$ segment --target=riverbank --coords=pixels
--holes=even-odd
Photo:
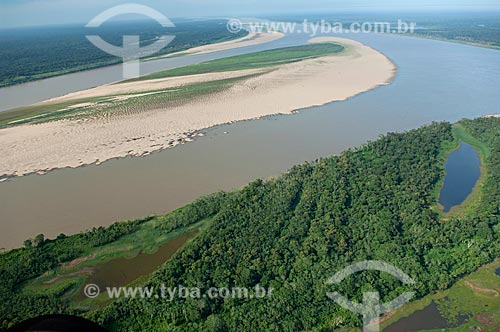
[[[409,34],[401,33],[400,35],[402,36],[419,38],[433,40],[447,42],[458,44],[471,46],[484,48],[489,49],[500,50],[500,46],[493,45],[479,42],[470,41],[454,39],[455,38],[447,38],[435,36],[423,35],[417,33]]]
[[[394,76],[396,67],[385,55],[358,42],[346,39],[325,37],[313,39],[311,43],[337,42],[346,46],[346,50],[339,54],[308,59],[244,73],[208,73],[215,76],[206,81],[207,76],[201,75],[189,84],[203,84],[196,87],[197,92],[201,89],[207,92],[198,98],[192,98],[195,91],[184,92],[187,97],[165,107],[158,105],[152,108],[140,106],[138,110],[125,107],[117,112],[107,113],[95,107],[95,116],[83,118],[76,117],[31,125],[21,125],[0,130],[0,152],[5,157],[0,164],[0,177],[21,176],[32,173],[43,173],[57,168],[74,167],[103,162],[111,159],[129,156],[142,156],[193,140],[197,132],[217,125],[259,118],[274,114],[292,114],[295,110],[346,99],[390,82]],[[174,90],[189,87],[182,79],[167,88]],[[174,78],[161,83],[169,84],[178,80]],[[77,107],[89,107],[88,100]],[[131,90],[127,93],[136,93],[140,90]],[[223,79],[215,75],[226,75]]]
[[[241,38],[219,43],[200,46],[189,49],[182,51],[169,54],[148,59],[149,60],[154,60],[164,58],[186,55],[197,54],[203,54],[215,52],[237,48],[257,45],[259,44],[268,43],[282,38],[286,35],[280,32],[269,31],[271,32],[262,32],[258,33],[252,32],[245,36]]]

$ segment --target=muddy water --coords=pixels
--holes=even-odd
[[[127,285],[142,276],[150,274],[157,270],[157,268],[169,259],[191,238],[195,236],[198,231],[192,231],[182,236],[172,240],[163,245],[155,253],[141,253],[133,258],[118,258],[94,267],[92,273],[84,284],[96,284],[102,292],[108,287],[122,287]],[[86,298],[82,288],[77,300],[82,300]]]
[[[384,329],[384,332],[409,332],[445,328],[451,327],[448,323],[446,319],[442,317],[437,308],[436,304],[434,302],[422,310],[416,312],[410,316],[402,319]]]
[[[441,315],[435,302],[433,302],[422,310],[417,311],[408,317],[403,318],[383,330],[385,332],[412,332],[428,330],[432,330],[452,328],[459,326],[465,323],[470,318],[466,315],[459,315],[453,323],[449,322],[446,318]]]

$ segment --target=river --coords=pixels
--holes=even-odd
[[[464,117],[473,117],[499,112],[500,51],[426,39],[377,34],[343,34],[340,36],[358,40],[386,54],[398,67],[398,72],[392,84],[364,93],[348,100],[303,110],[292,116],[277,116],[216,127],[206,131],[206,136],[187,144],[142,158],[126,158],[110,161],[98,166],[57,170],[43,176],[31,175],[0,184],[0,246],[8,248],[20,245],[24,239],[40,233],[52,237],[62,232],[68,234],[121,220],[138,218],[150,214],[161,214],[181,206],[202,195],[217,191],[237,188],[254,179],[279,175],[295,164],[338,153],[347,148],[360,145],[386,132],[412,129],[433,121],[456,121]],[[112,74],[106,74],[110,67],[89,72],[73,74],[13,87],[0,90],[2,105],[18,106],[59,94],[115,80]],[[164,68],[263,49],[302,44],[308,40],[309,36],[293,34],[274,42],[238,50],[225,51],[216,54],[165,59]]]

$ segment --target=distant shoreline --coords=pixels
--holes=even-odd
[[[396,35],[407,37],[421,38],[424,39],[446,42],[471,46],[484,48],[488,49],[499,50],[500,52],[500,46],[486,44],[484,43],[475,42],[463,40],[459,40],[450,38],[439,37],[435,36],[429,36],[416,33],[410,34],[406,33],[406,34],[401,33]]]
[[[16,80],[15,83],[0,83],[0,88],[15,87],[24,84],[38,81],[50,78],[92,70],[118,65],[122,63],[122,61],[119,57],[114,59],[110,59],[103,62],[85,64],[71,68],[28,76],[22,79]],[[170,53],[159,56],[158,55],[154,55],[143,58],[142,61],[148,61],[153,59],[169,57],[169,55],[176,54],[188,51],[194,48],[203,47],[211,45],[227,43],[247,37],[249,34],[247,30],[242,30],[243,36],[239,35],[231,35],[224,39],[217,42],[208,42],[195,47],[180,47]]]

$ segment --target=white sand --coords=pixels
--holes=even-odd
[[[238,77],[249,75],[265,71],[267,69],[251,69],[249,70],[233,71],[202,74],[177,77],[172,77],[132,82],[115,84],[117,83],[112,83],[85,90],[72,93],[59,97],[56,97],[37,104],[67,101],[84,98],[88,98],[141,92],[165,89],[191,84]]]
[[[280,32],[261,32],[259,33],[250,33],[246,36],[238,39],[232,40],[225,42],[195,47],[187,50],[168,54],[163,56],[155,57],[154,59],[169,57],[185,54],[200,54],[209,53],[243,47],[261,44],[271,42],[280,38],[284,37],[284,34]]]
[[[24,125],[0,130],[0,175],[19,176],[35,172],[45,172],[52,169],[67,167],[75,167],[125,156],[141,156],[191,140],[191,133],[217,125],[262,117],[273,114],[291,114],[294,110],[345,99],[389,82],[395,74],[395,65],[384,55],[355,41],[338,38],[317,38],[310,42],[337,41],[349,46],[349,51],[339,55],[323,57],[279,66],[273,71],[243,81],[223,92],[194,100],[182,106],[132,113],[114,117],[101,117],[86,121],[60,121],[35,125]],[[161,84],[185,84],[187,77],[163,80]],[[93,94],[97,90],[93,92],[82,92],[79,94]],[[195,75],[204,80],[204,75]],[[235,73],[222,73],[229,76]]]

